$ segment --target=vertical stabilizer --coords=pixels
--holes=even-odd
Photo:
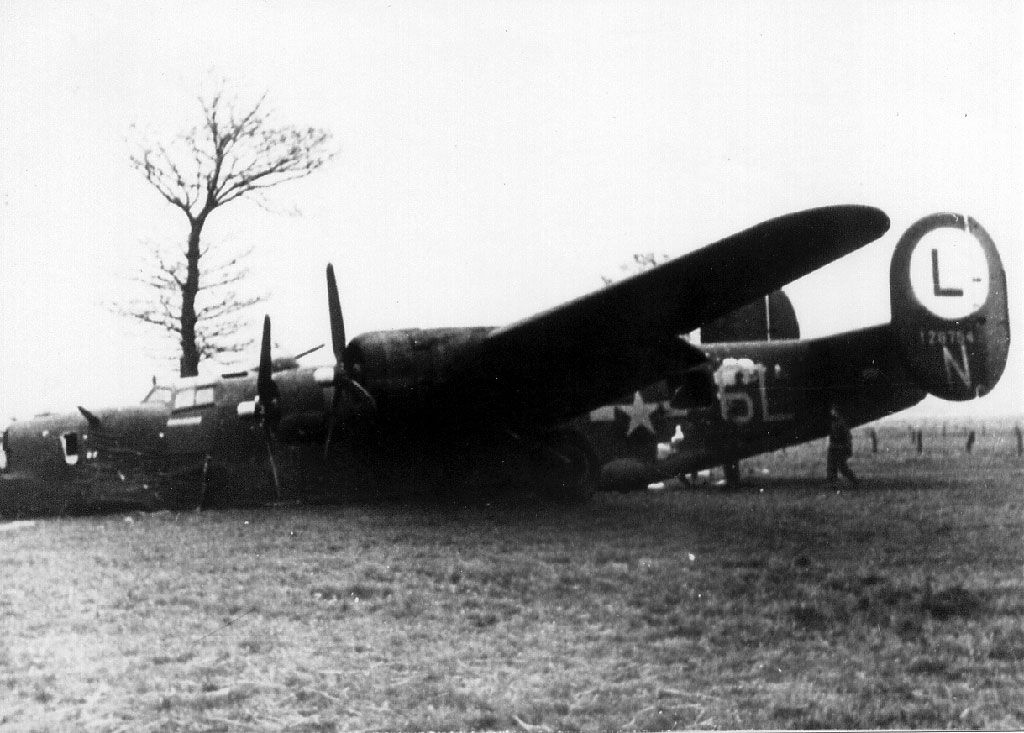
[[[987,232],[973,219],[959,214],[937,213],[924,218],[912,225],[899,241],[893,255],[890,273],[892,324],[898,347],[908,369],[922,388],[946,400],[965,400],[988,393],[999,380],[1005,366],[1010,341],[1005,274],[998,252]]]

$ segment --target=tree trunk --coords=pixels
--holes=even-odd
[[[200,237],[207,213],[202,213],[197,217],[190,220],[190,230],[187,241],[186,262],[186,278],[181,290],[182,299],[181,304],[180,330],[181,344],[180,377],[197,376],[200,357],[196,341],[196,329],[197,317],[195,307],[196,296],[199,290],[199,260],[201,256],[200,245]]]

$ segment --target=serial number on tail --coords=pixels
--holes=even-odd
[[[972,330],[946,329],[922,329],[919,333],[920,343],[924,346],[946,346],[971,344],[975,343],[975,335]]]

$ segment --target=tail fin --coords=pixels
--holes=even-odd
[[[922,388],[946,400],[965,400],[988,393],[999,380],[1005,366],[1010,341],[1005,274],[998,252],[989,235],[974,219],[953,213],[938,213],[923,218],[910,227],[897,244],[891,263],[890,274],[892,325],[898,348],[908,369]]]
[[[779,289],[764,297],[760,298],[702,326],[700,339],[703,344],[744,341],[768,341],[782,339],[798,339],[801,334],[794,309],[787,295]]]

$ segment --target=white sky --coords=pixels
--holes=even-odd
[[[832,203],[875,204],[890,214],[893,229],[879,242],[789,287],[805,336],[888,321],[888,258],[900,234],[919,217],[943,209],[969,213],[986,227],[1002,253],[1011,291],[1011,328],[1017,340],[1000,387],[984,400],[948,406],[931,399],[923,409],[950,415],[1024,413],[1022,200],[1024,157],[1021,144],[1024,4],[971,2],[726,3],[528,2],[380,3],[288,2],[207,3],[51,2],[0,0],[0,422],[39,411],[136,401],[155,373],[171,377],[175,365],[155,357],[142,331],[102,307],[128,288],[120,276],[146,240],[181,241],[186,223],[129,168],[127,141],[132,123],[159,137],[185,129],[196,118],[196,96],[227,77],[246,101],[266,90],[280,121],[331,129],[340,155],[311,179],[275,190],[271,200],[283,210],[298,205],[302,216],[277,215],[240,201],[214,213],[206,233],[215,240],[254,246],[252,290],[273,293],[267,305],[282,351],[296,352],[328,339],[323,266],[332,259],[338,272],[349,335],[391,326],[502,325],[588,291],[640,250],[677,255],[781,213]]]

